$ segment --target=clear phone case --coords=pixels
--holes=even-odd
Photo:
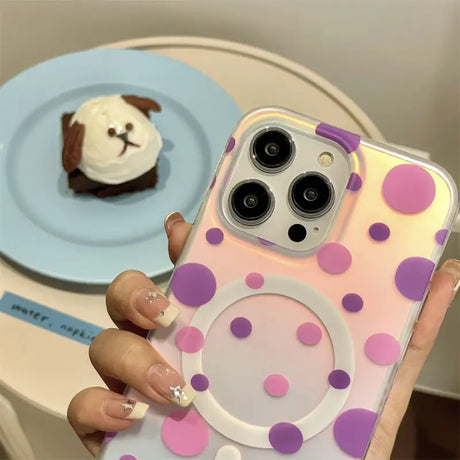
[[[167,295],[182,312],[173,324],[149,334],[151,343],[196,390],[196,398],[189,407],[151,405],[146,417],[131,429],[105,441],[100,458],[106,460],[177,459],[183,457],[224,460],[254,460],[287,457],[295,459],[343,459],[364,457],[397,369],[405,353],[415,323],[419,315],[433,271],[443,251],[457,212],[457,193],[451,177],[438,166],[390,146],[362,139],[357,135],[280,108],[262,108],[245,116],[232,134],[176,268]],[[342,160],[348,178],[341,195],[335,196],[336,217],[327,229],[316,219],[303,219],[294,213],[286,197],[293,177],[288,168],[279,174],[272,193],[276,203],[271,218],[261,225],[251,227],[250,234],[240,230],[224,208],[236,174],[251,176],[251,168],[235,168],[248,152],[254,134],[269,127],[285,130],[304,147],[296,147],[295,163],[310,155],[308,168],[327,174],[317,158],[320,149],[312,152],[309,146],[319,145]],[[312,244],[308,251],[295,252],[272,242],[290,225],[303,222]],[[132,389],[127,393],[138,401],[149,402]],[[273,174],[254,170],[254,175],[273,180]]]

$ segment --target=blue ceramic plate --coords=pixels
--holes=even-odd
[[[120,272],[127,269],[139,269],[151,277],[171,270],[163,227],[164,217],[171,211],[180,210],[188,220],[193,220],[203,195],[211,179],[230,132],[241,116],[239,108],[217,83],[195,69],[173,59],[147,52],[130,50],[93,50],[66,55],[40,64],[18,75],[0,88],[0,153],[1,229],[0,248],[3,254],[32,270],[62,280],[85,283],[108,283]],[[108,94],[133,94],[156,99],[163,111],[150,115],[165,141],[158,162],[159,182],[154,189],[102,200],[91,196],[76,195],[67,188],[66,175],[61,164],[61,114],[76,110],[80,104],[91,98]]]

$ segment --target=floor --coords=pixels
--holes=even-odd
[[[443,398],[418,392],[414,392],[407,412],[401,425],[391,459],[398,460],[460,460],[460,400]]]

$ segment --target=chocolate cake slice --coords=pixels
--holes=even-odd
[[[155,187],[158,179],[157,174],[157,166],[154,166],[153,168],[137,178],[120,184],[110,185],[91,180],[87,177],[78,169],[75,170],[68,174],[68,182],[69,188],[73,189],[76,193],[90,193],[100,198],[104,198],[119,195],[125,193],[145,190],[145,189]]]

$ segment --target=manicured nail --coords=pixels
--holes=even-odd
[[[448,273],[452,275],[455,283],[453,289],[452,298],[451,303],[454,298],[460,287],[460,261],[453,259],[449,259],[451,260],[448,260],[441,266],[440,271],[443,271]]]
[[[440,270],[445,271],[449,273],[454,277],[456,282],[460,279],[460,261],[455,259],[449,259],[441,266]]]
[[[183,379],[175,370],[164,364],[154,364],[149,370],[147,374],[147,381],[152,388],[166,399],[182,407],[186,407],[192,402],[195,397],[196,393],[190,385],[185,383]]]
[[[168,237],[170,233],[173,225],[178,222],[185,222],[185,221],[182,215],[178,212],[173,212],[166,216],[164,223],[165,230]]]
[[[123,419],[140,419],[144,417],[149,406],[145,403],[134,401],[136,400],[125,398],[118,399],[110,399],[106,401],[105,411],[107,415],[114,418]]]
[[[169,302],[169,300],[160,293],[148,288],[143,288],[133,293],[133,304],[135,309],[143,316],[149,320],[154,322],[164,327],[167,327],[176,319],[180,312],[176,307]]]

